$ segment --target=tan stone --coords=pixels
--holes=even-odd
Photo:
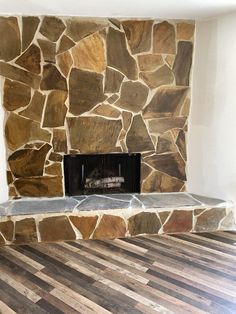
[[[46,40],[38,39],[38,43],[42,51],[43,55],[44,62],[50,62],[55,63],[56,45],[56,44],[50,41]]]
[[[67,118],[68,125],[69,129],[71,148],[80,150],[81,153],[91,153],[108,152],[112,152],[116,151],[116,143],[120,132],[122,128],[122,124],[120,120],[110,120],[100,117],[80,117],[76,118]]]
[[[18,192],[16,190],[14,186],[9,186],[9,198],[11,198],[15,199],[19,198]]]
[[[112,239],[117,238],[124,237],[126,232],[126,226],[124,221],[123,218],[117,216],[109,215],[103,215],[101,220],[93,235],[93,239]]]
[[[39,76],[35,74],[24,70],[14,66],[13,65],[2,62],[0,62],[0,75],[1,75],[12,80],[15,80],[30,86],[31,87],[35,89],[38,89],[40,82],[40,76]]]
[[[159,212],[159,215],[162,225],[165,223],[170,214],[170,211],[165,211],[163,212]]]
[[[170,217],[164,225],[163,227],[163,231],[167,233],[178,233],[189,232],[192,230],[192,226],[193,212],[190,210],[174,210],[171,215]]]
[[[16,17],[2,17],[1,15],[0,20],[0,39],[1,37],[0,46],[0,59],[5,61],[9,61],[12,60],[20,54],[21,50],[20,32],[18,24],[17,19]]]
[[[28,107],[19,113],[21,115],[32,120],[34,120],[40,123],[41,122],[44,105],[45,99],[47,97],[38,91],[35,91],[31,101]]]
[[[27,243],[36,242],[38,241],[37,236],[36,226],[35,221],[33,218],[28,218],[18,221],[16,221],[15,226],[15,238],[14,243],[17,244]]]
[[[142,182],[149,176],[152,171],[152,168],[148,165],[146,163],[142,162],[141,165],[141,182]]]
[[[130,217],[128,220],[128,228],[130,235],[149,234],[157,234],[161,228],[161,224],[159,219],[156,213],[141,212],[141,213],[135,215]]]
[[[0,223],[0,231],[4,237],[7,241],[11,241],[13,240],[14,224],[11,220],[7,220],[9,221],[1,222]]]
[[[45,177],[26,178],[22,178],[15,180],[14,185],[15,183],[16,188],[21,196],[38,197],[56,197],[63,196],[63,194],[62,177],[53,177],[43,176]]]
[[[183,128],[185,124],[187,118],[185,117],[172,117],[170,118],[162,118],[149,120],[148,122],[150,133],[158,133],[160,134],[176,128],[179,129]]]
[[[175,55],[167,55],[165,59],[166,62],[171,69],[173,68],[174,63],[175,59]]]
[[[51,64],[45,64],[43,68],[43,78],[42,78],[40,86],[41,90],[62,90],[66,91],[67,89],[67,83],[64,77],[63,77],[55,66]]]
[[[89,238],[93,232],[97,222],[98,218],[98,216],[85,217],[73,216],[68,217],[73,224],[79,231],[82,235],[83,239],[85,240],[89,239]]]
[[[38,17],[32,16],[23,16],[22,19],[22,51],[24,51],[31,43],[36,33],[40,20]]]
[[[97,33],[94,34],[89,36],[83,39],[74,47],[71,50],[74,61],[74,66],[84,70],[89,70],[94,71],[100,73],[104,71],[106,67],[105,48],[104,42],[102,37]]]
[[[141,116],[142,115],[135,115],[133,119],[132,124],[127,134],[126,142],[129,152],[140,152],[154,150],[154,147],[152,141],[148,132],[145,124]]]
[[[83,19],[76,17],[71,17],[73,18],[68,18],[66,21],[67,28],[66,30],[66,34],[76,42],[94,33],[103,29],[108,26],[108,22],[107,20],[99,19],[91,19],[85,18],[87,19]]]
[[[40,149],[25,149],[19,150],[15,152],[8,158],[8,162],[12,172],[16,178],[21,177],[28,177],[39,176],[43,175],[44,164],[45,162],[46,156],[49,151],[52,147],[48,144],[44,144]]]
[[[132,119],[132,113],[131,113],[127,111],[122,111],[122,118],[124,131],[125,130],[127,131],[131,123]]]
[[[92,111],[93,114],[101,115],[102,116],[114,118],[118,118],[121,114],[121,112],[117,109],[109,105],[101,104]]]
[[[144,106],[146,102],[148,95],[149,92],[147,87],[141,83],[139,82],[125,81],[127,82],[123,82],[121,89],[121,92],[119,100],[115,103],[115,105],[123,109],[136,113],[140,111]]]
[[[62,53],[68,50],[74,46],[75,44],[70,38],[65,35],[63,35],[60,41],[59,47],[57,53]]]
[[[161,55],[155,54],[148,54],[144,55],[138,55],[138,61],[139,67],[141,71],[152,71],[156,69],[162,65],[164,64],[163,59]]]
[[[43,19],[40,29],[40,33],[44,35],[45,37],[54,42],[56,42],[59,38],[66,27],[61,19],[58,18],[53,16],[45,16]]]
[[[41,241],[48,242],[58,241],[75,240],[76,236],[74,231],[73,230],[68,218],[65,216],[58,216],[54,217],[50,217],[46,218],[39,222],[39,231],[41,239]]]
[[[8,148],[14,151],[15,150],[28,142],[35,140],[40,141],[50,142],[51,136],[51,135],[48,131],[41,129],[40,124],[37,122],[24,118],[13,113],[11,113],[8,118],[6,122],[5,129],[5,134]]]
[[[178,40],[191,40],[193,38],[195,26],[194,23],[181,22],[176,24],[177,30],[177,34],[176,36]]]
[[[141,190],[142,193],[161,192],[179,192],[183,186],[184,182],[173,177],[171,177],[165,174],[158,171],[154,171],[150,176],[148,176],[146,180],[142,183]]]
[[[105,78],[105,83],[104,92],[107,93],[114,93],[119,92],[121,84],[124,78],[124,75],[117,71],[111,68],[107,67],[106,69]]]
[[[150,50],[151,46],[151,41],[152,29],[153,21],[151,20],[128,20],[122,22],[123,27],[131,50],[132,54],[136,54],[142,52],[146,52]]]
[[[30,72],[38,74],[40,74],[41,70],[41,64],[40,66],[41,61],[40,48],[33,44],[14,62],[18,65],[19,65]]]
[[[45,174],[49,175],[62,176],[62,168],[61,163],[57,162],[59,163],[53,163],[53,164],[46,167],[45,168]]]
[[[64,126],[65,117],[67,112],[67,108],[65,104],[65,102],[67,98],[67,92],[63,91],[52,91],[48,96],[45,110],[43,123],[43,127],[55,127]]]
[[[20,83],[6,79],[4,84],[3,103],[4,107],[9,111],[13,111],[20,108],[20,107],[24,107],[27,106],[30,101],[31,97],[31,90],[29,86]]]
[[[70,52],[68,51],[66,51],[66,52],[58,54],[57,57],[57,63],[60,70],[63,74],[66,78],[67,77],[73,64],[73,60]]]
[[[168,54],[175,54],[176,52],[175,34],[175,30],[174,26],[166,21],[162,22],[154,25],[153,34],[153,49],[155,53]]]
[[[114,29],[110,27],[108,31],[107,40],[107,62],[108,66],[112,67],[122,72],[125,76],[131,80],[136,80],[138,76],[138,70],[137,65],[135,60],[130,54],[128,51],[126,44],[125,34],[124,33]]]
[[[53,146],[53,150],[56,152],[62,152],[67,153],[67,140],[66,131],[61,129],[53,129],[53,140],[52,142]]]
[[[172,72],[168,66],[164,65],[153,72],[142,72],[140,73],[140,77],[151,89],[156,88],[162,85],[168,85],[172,84],[174,80],[174,76]]]
[[[118,94],[114,94],[106,100],[109,104],[113,104],[115,101],[119,99],[119,95]]]

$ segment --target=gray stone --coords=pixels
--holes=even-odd
[[[202,205],[212,206],[216,206],[221,204],[224,203],[225,203],[225,201],[221,199],[213,198],[205,196],[198,195],[196,194],[191,194],[193,193],[189,194],[196,200],[202,203]]]
[[[119,209],[129,208],[130,203],[129,202],[117,200],[109,198],[103,196],[91,195],[93,196],[88,196],[84,201],[77,206],[77,209],[80,211],[100,210]]]

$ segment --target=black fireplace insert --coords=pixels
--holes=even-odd
[[[64,160],[65,193],[70,196],[92,194],[129,193],[140,193],[140,170],[141,154],[136,153],[130,154],[123,153],[121,154],[116,153],[112,154],[98,154],[90,155],[86,154],[72,155],[65,155]]]

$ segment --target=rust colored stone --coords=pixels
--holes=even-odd
[[[31,43],[34,37],[41,19],[37,18],[39,17],[27,16],[23,16],[22,19],[22,51],[24,51]]]
[[[213,208],[203,212],[203,213],[198,216],[197,215],[197,220],[194,229],[194,231],[198,232],[202,232],[207,231],[207,232],[211,231],[215,231],[219,228],[220,224],[220,222],[226,215],[226,209],[224,208]]]
[[[53,148],[54,152],[62,152],[67,153],[67,140],[66,131],[61,129],[54,129],[53,132],[53,142],[52,140]]]
[[[54,42],[56,42],[59,38],[66,27],[62,21],[62,20],[56,17],[52,16],[45,16],[42,23],[39,32],[40,30],[40,33],[50,40]]]
[[[71,216],[69,218],[70,220],[73,224],[79,231],[82,235],[83,239],[85,240],[89,239],[94,230],[95,229],[98,218],[98,216],[85,217]]]
[[[158,233],[160,228],[161,228],[161,224],[159,219],[156,213],[141,212],[141,213],[135,215],[130,217],[128,220],[128,228],[130,235],[149,234],[156,234]]]
[[[41,64],[40,66],[41,60],[41,56],[39,47],[35,46],[37,45],[32,44],[15,62],[18,66],[19,65],[30,72],[38,74],[40,74],[41,70]]]
[[[31,101],[28,107],[22,111],[19,112],[19,114],[25,117],[38,122],[41,123],[42,115],[44,106],[45,98],[47,97],[40,92],[39,91],[35,91]]]
[[[175,54],[176,52],[175,31],[175,30],[174,26],[166,21],[162,22],[154,25],[153,34],[153,49],[155,53],[168,54]]]
[[[41,221],[39,223],[39,231],[41,239],[41,241],[48,242],[58,241],[75,240],[76,236],[70,223],[68,218],[65,216],[54,216],[56,217],[51,217],[45,218]]]
[[[190,232],[192,229],[192,223],[193,215],[192,211],[188,210],[174,210],[171,215],[170,217],[164,225],[163,227],[163,231],[166,233],[177,233]]]
[[[93,239],[112,239],[117,238],[124,237],[126,232],[126,226],[123,218],[117,216],[109,215],[103,215],[101,220],[98,226],[95,230],[93,235]]]
[[[63,77],[55,66],[51,64],[45,64],[43,68],[43,77],[40,86],[41,90],[62,90],[67,91],[67,83],[64,77]]]
[[[63,53],[57,55],[57,63],[59,68],[65,77],[67,77],[73,64],[73,60],[69,51],[67,51]]]
[[[9,221],[1,222],[0,223],[0,231],[4,237],[7,241],[11,241],[13,240],[14,224],[11,220],[7,220]]]
[[[35,221],[33,218],[28,218],[18,221],[15,222],[15,238],[14,243],[17,244],[29,243],[38,241],[37,236],[36,226]]]
[[[170,85],[172,84],[174,80],[174,76],[172,72],[168,66],[164,65],[153,72],[141,72],[140,74],[140,78],[152,89],[156,88],[162,85]]]
[[[3,103],[4,107],[9,111],[13,111],[20,108],[20,107],[24,107],[28,105],[31,99],[31,89],[29,86],[13,81],[6,79],[4,84]]]
[[[141,71],[151,71],[155,70],[162,65],[164,64],[163,59],[161,55],[157,54],[148,54],[144,55],[138,55],[138,61],[139,67]]]

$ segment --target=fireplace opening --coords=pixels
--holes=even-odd
[[[120,154],[98,154],[90,155],[86,154],[76,155],[65,155],[64,160],[65,194],[70,196],[92,194],[105,194],[128,193],[140,193],[140,172],[141,154],[136,153],[132,154],[127,154],[124,153]]]

